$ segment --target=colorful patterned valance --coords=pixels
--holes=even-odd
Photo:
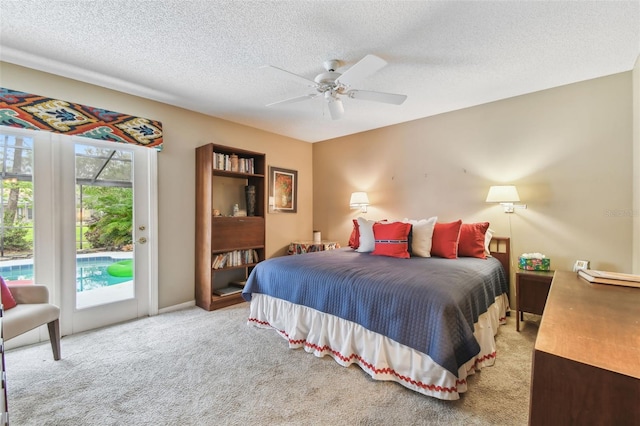
[[[41,130],[70,135],[81,136],[100,140],[134,144],[161,150],[163,141],[162,125],[160,122],[83,105],[26,93],[0,87],[0,125],[36,130]]]

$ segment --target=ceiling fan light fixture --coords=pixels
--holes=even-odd
[[[335,120],[339,119],[343,116],[344,112],[344,107],[342,102],[334,93],[330,92],[325,92],[325,98],[327,101],[328,108],[332,119]]]

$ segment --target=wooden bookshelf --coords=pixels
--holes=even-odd
[[[231,282],[246,279],[252,269],[265,255],[265,194],[266,158],[265,154],[216,144],[207,144],[196,149],[196,240],[195,251],[196,261],[195,282],[196,304],[203,309],[212,310],[232,305],[244,301],[240,293],[217,295],[216,292],[224,292]],[[251,250],[257,259],[246,263],[230,265],[215,269],[213,267],[216,257],[221,254]],[[232,216],[232,205],[237,204],[246,212],[244,189],[246,185],[254,185],[256,197],[255,216]],[[239,165],[231,170],[232,156],[236,156]],[[214,216],[214,208],[220,212],[220,216]]]

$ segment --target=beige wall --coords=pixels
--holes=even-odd
[[[633,165],[633,225],[633,261],[632,272],[635,274],[640,274],[640,56],[638,56],[632,74],[633,84],[632,82],[633,98]]]
[[[157,120],[163,122],[164,140],[164,149],[158,156],[159,226],[159,309],[194,300],[194,223],[195,187],[194,168],[196,147],[211,142],[239,147],[266,153],[268,165],[298,170],[298,214],[269,214],[267,218],[267,255],[284,254],[291,240],[312,237],[312,145],[179,108],[68,79],[6,63],[0,62],[0,85],[13,89]]]
[[[542,252],[551,258],[553,269],[571,269],[575,259],[590,260],[593,268],[629,272],[632,264],[632,140],[632,110],[631,73],[627,72],[496,102],[368,132],[313,144],[314,184],[314,229],[322,230],[323,236],[346,244],[351,230],[350,220],[359,214],[348,207],[350,192],[360,190],[367,191],[372,204],[366,216],[371,219],[424,218],[437,215],[440,221],[489,221],[499,236],[511,236],[513,260],[523,252]],[[514,183],[528,209],[509,214],[503,213],[500,206],[485,203],[489,185]]]

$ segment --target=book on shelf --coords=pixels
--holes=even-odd
[[[220,170],[237,172],[250,174],[254,173],[254,158],[234,158],[232,162],[232,156],[228,154],[213,152],[213,165],[214,169]]]
[[[212,290],[214,294],[222,297],[240,293],[242,292],[242,288],[234,286],[231,286],[227,287],[215,289]]]
[[[259,257],[257,251],[254,249],[247,249],[245,250],[237,250],[229,252],[216,254],[212,261],[212,269],[221,269],[227,267],[241,266],[247,264],[251,264],[259,262]]]
[[[627,274],[621,273],[603,271],[586,269],[587,270],[578,270],[578,275],[589,282],[594,283],[615,285],[640,288],[640,275]]]
[[[238,280],[234,281],[229,282],[229,286],[240,288],[243,289],[246,284],[246,280]]]

